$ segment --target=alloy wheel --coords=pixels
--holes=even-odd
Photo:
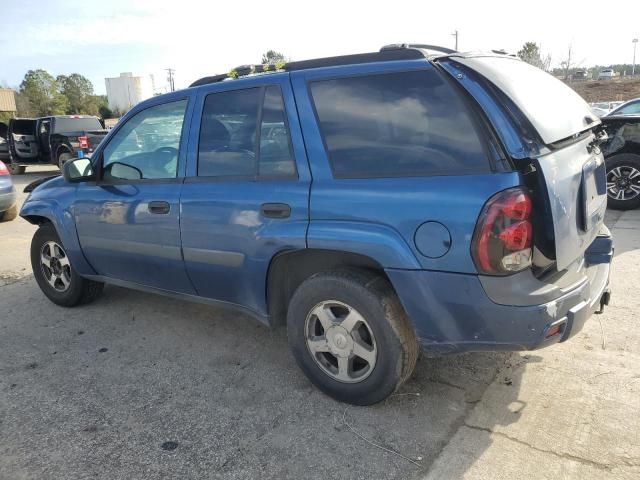
[[[640,171],[632,166],[621,165],[612,169],[607,172],[607,193],[609,197],[614,200],[627,201],[636,198],[640,193]]]
[[[49,241],[44,243],[41,248],[40,257],[41,268],[45,278],[52,288],[58,292],[64,292],[69,289],[71,282],[71,268],[69,260],[63,248],[57,243],[53,241]]]
[[[329,300],[317,304],[309,313],[305,322],[305,336],[307,348],[316,363],[325,374],[338,381],[346,383],[359,383],[369,376],[375,367],[377,359],[377,348],[372,329],[364,317],[352,307],[342,302],[334,300]]]

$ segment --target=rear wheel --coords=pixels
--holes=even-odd
[[[73,154],[66,152],[62,152],[58,157],[58,166],[60,170],[61,172],[65,163],[73,158]]]
[[[93,301],[99,296],[103,289],[104,284],[83,278],[76,272],[72,265],[65,249],[52,224],[46,223],[41,225],[34,235],[31,246],[31,260],[34,276],[40,288],[47,297],[54,303],[61,306],[70,307]]]
[[[370,405],[383,400],[395,391],[412,374],[419,352],[419,347],[412,327],[393,289],[384,277],[372,273],[348,270],[317,274],[304,281],[293,295],[289,307],[287,318],[289,344],[297,363],[310,380],[322,391],[337,400],[358,405]]]
[[[11,162],[8,166],[9,172],[10,170],[11,175],[20,175],[24,174],[26,170],[26,166],[21,166],[15,163]]]
[[[11,208],[3,212],[0,212],[0,221],[3,222],[7,222],[13,220],[17,217],[18,211],[17,205],[13,205]]]
[[[631,154],[621,154],[610,157],[606,160],[607,170],[607,184],[608,206],[613,209],[624,210],[634,209],[640,206],[640,156]]]

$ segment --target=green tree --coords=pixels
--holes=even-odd
[[[289,60],[283,53],[273,50],[269,50],[262,55],[262,64],[274,64],[285,63]]]
[[[16,115],[18,117],[32,117],[36,116],[35,110],[32,105],[28,97],[24,94],[19,91],[15,93],[16,106],[17,110]]]
[[[60,92],[67,99],[67,105],[66,114],[97,114],[98,107],[94,98],[94,90],[91,81],[77,72],[67,76],[63,75],[59,75],[56,79]]]
[[[49,74],[46,70],[40,69],[35,70],[29,70],[26,74],[20,86],[19,92],[26,97],[33,110],[33,114],[40,116],[65,114],[67,106],[67,101],[65,96],[60,93],[58,85],[54,77]]]
[[[518,57],[524,61],[532,65],[547,71],[549,67],[551,59],[549,55],[543,57],[540,47],[536,43],[532,42],[526,42],[521,49],[517,52]]]
[[[106,95],[94,95],[92,98],[96,107],[99,116],[104,119],[109,118],[114,118],[113,113],[108,106],[108,100]]]

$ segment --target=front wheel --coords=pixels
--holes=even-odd
[[[289,344],[297,363],[310,380],[322,391],[337,400],[358,405],[370,405],[383,400],[395,391],[412,373],[416,363],[419,351],[418,343],[411,325],[392,287],[384,277],[369,272],[345,270],[314,275],[302,283],[293,295],[288,309],[287,322]]]
[[[83,278],[76,272],[58,235],[52,224],[46,223],[38,228],[34,235],[31,245],[31,260],[34,276],[42,292],[54,303],[61,306],[70,307],[93,301],[99,296],[103,289],[104,284]]]
[[[607,172],[607,184],[608,206],[613,209],[622,210],[628,210],[637,208],[640,204],[640,156],[632,154],[621,154],[610,157],[606,160]]]

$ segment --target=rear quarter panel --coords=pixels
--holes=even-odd
[[[342,66],[318,71],[292,72],[291,77],[313,177],[310,202],[310,225],[307,239],[308,247],[348,251],[372,257],[385,268],[426,269],[468,273],[477,273],[470,254],[471,241],[478,216],[485,202],[497,192],[520,184],[519,174],[515,172],[478,174],[474,175],[353,179],[334,179],[331,170],[307,86],[308,81],[345,75],[346,71]],[[439,258],[427,258],[415,247],[414,236],[418,227],[428,221],[438,221],[447,228],[452,239],[449,251]],[[348,75],[413,70],[430,68],[424,60],[402,62],[389,62],[385,64],[368,64],[349,68]],[[433,242],[442,242],[442,238],[433,238]]]

